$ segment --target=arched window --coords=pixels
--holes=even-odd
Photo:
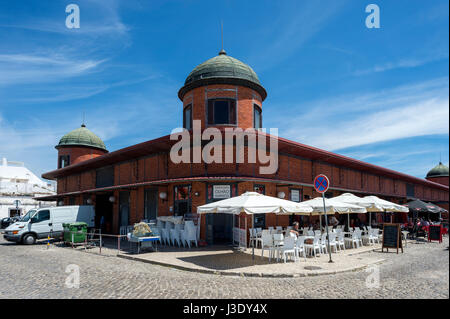
[[[254,104],[254,117],[253,115],[254,121],[254,128],[257,129],[261,129],[262,127],[262,112],[260,107],[256,104]]]
[[[191,130],[192,128],[192,105],[190,104],[184,108],[183,115],[183,127],[187,130]]]

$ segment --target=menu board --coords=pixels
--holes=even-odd
[[[401,235],[400,225],[396,224],[390,224],[386,223],[383,227],[382,252],[386,248],[389,252],[389,248],[393,248],[397,249],[397,254],[399,251],[399,247],[401,250],[403,254],[402,240]]]
[[[430,241],[439,241],[441,244],[442,240],[442,232],[441,225],[431,225],[429,226],[428,239]]]

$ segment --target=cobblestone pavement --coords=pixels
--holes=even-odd
[[[366,281],[377,273],[362,271],[312,277],[290,278],[253,278],[222,276],[189,272],[108,256],[103,256],[65,248],[53,247],[47,250],[45,244],[30,246],[17,245],[0,240],[0,298],[403,298],[449,298],[449,264],[448,237],[441,243],[409,242],[404,254],[374,252],[368,253],[381,256],[387,260],[379,266],[380,288],[367,288]],[[68,264],[77,264],[80,270],[80,288],[67,288],[65,282],[68,275],[65,271]]]

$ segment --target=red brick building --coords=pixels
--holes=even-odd
[[[171,140],[169,135],[108,153],[103,143],[94,134],[83,127],[83,132],[79,134],[79,140],[74,133],[58,144],[58,169],[44,174],[44,178],[58,180],[57,195],[46,198],[64,205],[90,203],[95,204],[97,217],[105,216],[107,232],[118,232],[120,226],[132,224],[143,219],[153,219],[157,216],[178,215],[195,218],[196,207],[229,196],[236,196],[248,191],[255,191],[296,201],[300,201],[318,196],[312,185],[314,177],[321,173],[329,177],[332,186],[326,196],[333,197],[345,192],[352,192],[359,196],[374,195],[398,203],[406,203],[407,199],[417,198],[435,203],[448,209],[449,193],[447,168],[447,179],[429,180],[418,178],[285,139],[276,137],[278,144],[278,169],[272,174],[261,174],[259,168],[265,166],[259,162],[253,164],[248,162],[248,144],[244,149],[247,160],[243,163],[208,163],[203,160],[199,163],[173,163],[169,154],[172,146],[178,141]],[[228,127],[237,128],[262,128],[263,103],[267,95],[254,71],[247,65],[221,51],[219,55],[198,66],[190,73],[178,94],[181,101],[180,109],[183,113],[183,127],[192,130],[194,120],[199,120],[202,128],[215,127],[223,130]],[[201,216],[201,238],[211,241],[229,240],[234,220],[230,217],[219,214],[215,216]],[[288,225],[292,217],[269,214],[255,217],[255,223],[260,226]],[[242,214],[241,218],[251,225],[252,219]]]

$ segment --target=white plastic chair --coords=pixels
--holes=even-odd
[[[152,230],[153,235],[155,236],[159,236],[159,239],[157,240],[160,244],[162,243],[161,238],[161,232],[160,228],[156,227],[153,227]]]
[[[164,228],[162,229],[161,230],[161,235],[162,243],[163,241],[164,245],[166,245],[170,244],[170,234],[168,229]]]
[[[297,257],[300,257],[302,255],[304,256],[305,262],[306,260],[306,252],[305,245],[304,240],[305,242],[305,236],[299,236],[297,239],[296,244],[296,248],[295,246],[296,252]]]
[[[323,233],[321,236],[320,245],[321,249],[321,253],[323,254],[327,253],[327,237],[326,233]]]
[[[363,246],[362,235],[362,233],[361,228],[360,230],[359,228],[355,230],[356,236],[357,239],[360,246]]]
[[[338,253],[337,252],[337,243],[336,238],[337,234],[333,232],[334,233],[329,233],[329,239],[330,251],[333,251],[332,248],[334,247],[334,252]]]
[[[174,246],[175,246],[175,242],[177,243],[178,247],[181,247],[180,236],[180,230],[179,230],[175,228],[174,229],[170,229],[169,233],[170,235],[171,244]]]
[[[287,256],[290,256],[291,260],[294,259],[294,262],[297,261],[297,257],[295,245],[295,240],[294,238],[289,236],[290,237],[285,238],[284,241],[284,245],[280,247],[279,247],[278,251],[283,257],[284,263],[286,263]],[[278,257],[277,260],[278,262]]]
[[[357,249],[359,246],[359,240],[357,236],[357,232],[352,232],[351,237],[344,238],[345,243],[350,245],[347,245],[347,247],[355,248],[355,245]]]
[[[315,235],[314,231],[310,230],[308,230],[307,233],[308,236],[315,236]]]
[[[340,251],[342,247],[343,249],[344,251],[345,249],[345,244],[344,235],[346,235],[342,232],[339,232],[337,235],[337,247],[338,247]]]
[[[269,252],[269,261],[270,263],[271,259],[273,256],[275,248],[273,243],[273,239],[272,235],[268,234],[263,231],[261,240],[262,242],[262,248],[261,246],[262,252],[261,256],[263,259],[264,254],[264,250],[267,249]]]
[[[320,256],[321,253],[320,238],[320,236],[314,236],[313,243],[311,244],[306,244],[304,245],[310,255],[314,255],[317,258],[316,251],[318,251]]]
[[[184,244],[182,245],[187,245],[190,249],[191,247],[191,243],[194,242],[197,248],[198,246],[198,244],[196,230],[195,225],[186,223],[183,231],[181,231],[181,240]]]

